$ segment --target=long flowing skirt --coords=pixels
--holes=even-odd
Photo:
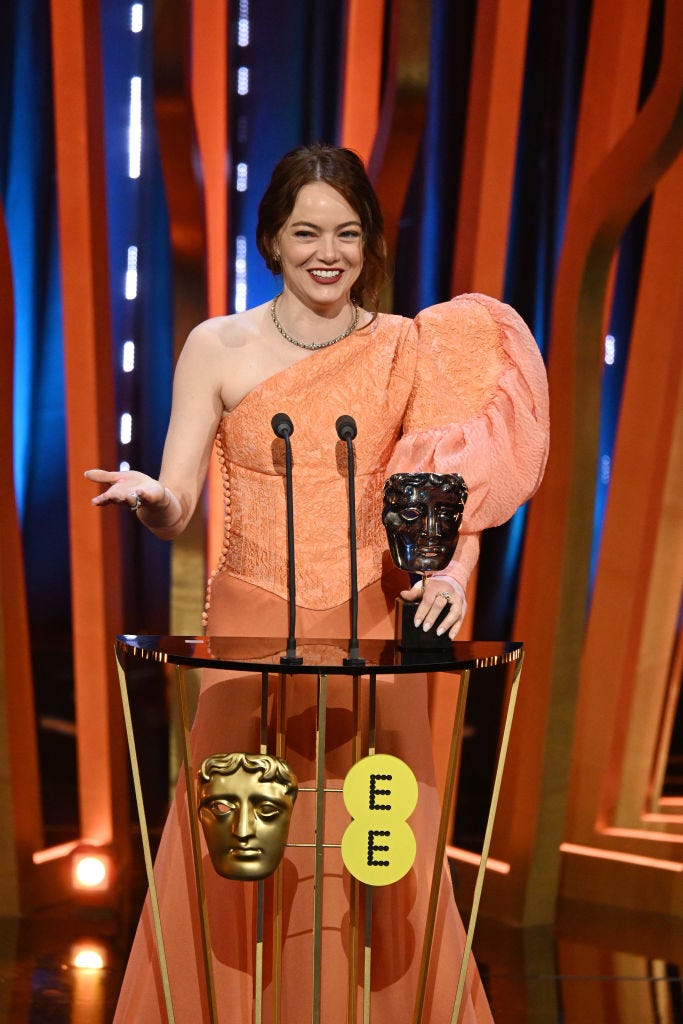
[[[429,725],[426,677],[419,675],[377,679],[377,752],[394,754],[409,765],[419,780],[419,799],[409,823],[417,839],[417,858],[410,872],[396,884],[372,888],[371,1024],[402,1024],[412,1021],[440,809],[435,783]],[[209,1020],[202,966],[200,930],[184,782],[181,775],[156,858],[155,873],[175,1017],[178,1024],[200,1024]],[[256,883],[227,880],[216,874],[206,853],[204,863],[218,1018],[221,1024],[248,1024],[253,1018]],[[313,916],[314,862],[311,848],[289,847],[283,862],[281,1005],[281,1024],[301,1024],[310,1019],[313,985]],[[235,751],[259,752],[262,677],[206,670],[192,735],[194,765],[211,754]],[[348,1024],[350,883],[337,848],[325,849],[322,915],[321,1019],[327,1024]],[[255,587],[223,575],[214,582],[209,635],[287,636],[287,602]],[[423,1018],[424,1024],[450,1024],[464,937],[448,874],[444,869]],[[114,1024],[153,1024],[167,1020],[148,900],[137,929],[117,1008]],[[287,677],[287,760],[304,788],[313,784],[315,763],[316,678]],[[329,675],[325,785],[339,785],[352,764],[353,721],[350,678]],[[359,635],[367,638],[392,636],[393,597],[404,584],[403,573],[363,589],[360,596]],[[323,611],[297,610],[297,636],[345,639],[349,634],[349,608],[347,604]],[[493,1020],[474,961],[470,962],[460,1024],[488,1024]],[[292,820],[290,842],[311,842],[313,826],[313,794],[300,792]],[[338,844],[349,819],[339,792],[326,793],[325,841]],[[264,956],[264,1022],[270,1022],[272,987],[271,957]],[[354,994],[360,1021],[363,994],[359,983]],[[358,964],[362,980],[362,938]]]

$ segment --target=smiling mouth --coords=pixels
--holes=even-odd
[[[308,271],[309,275],[315,280],[321,283],[334,283],[340,278],[343,272],[339,269],[330,269],[316,268]]]

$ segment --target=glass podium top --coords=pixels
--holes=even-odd
[[[405,649],[392,640],[360,640],[358,647],[359,662],[348,663],[348,642],[337,639],[297,639],[296,648],[301,664],[280,661],[287,655],[287,639],[280,637],[231,638],[233,637],[123,634],[116,638],[117,654],[165,663],[201,668],[206,667],[245,671],[266,671],[290,674],[319,673],[345,675],[404,674],[417,671],[435,671],[454,672],[506,664],[518,660],[523,650],[522,642],[504,641],[440,641],[438,646]]]

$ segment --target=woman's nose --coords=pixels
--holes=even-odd
[[[318,247],[318,255],[321,260],[325,262],[332,263],[337,259],[337,251],[336,240],[333,236],[321,235]]]

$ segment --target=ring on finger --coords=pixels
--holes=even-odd
[[[128,506],[132,512],[136,512],[143,505],[143,501],[137,491],[131,492],[131,497],[134,498],[134,503]]]
[[[442,592],[437,592],[437,596],[439,596],[445,599],[447,603],[451,604],[452,597],[450,593],[445,591],[440,591]]]

